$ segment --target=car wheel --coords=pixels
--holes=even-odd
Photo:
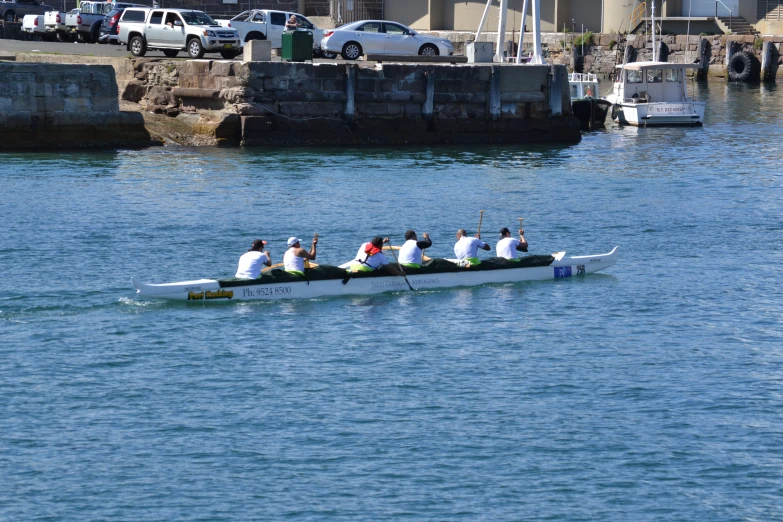
[[[362,51],[361,45],[356,42],[349,42],[344,45],[342,52],[342,57],[346,60],[355,60],[359,58],[363,54]]]
[[[198,59],[202,58],[204,54],[204,50],[202,44],[198,38],[191,38],[188,42],[187,50],[190,57],[194,59]]]
[[[146,44],[144,40],[141,36],[134,36],[131,40],[129,45],[130,49],[132,55],[138,57],[143,57],[146,53],[147,49]]]
[[[439,52],[438,48],[432,44],[424,44],[420,49],[418,54],[424,56],[438,56]]]
[[[163,50],[163,54],[167,57],[170,58],[174,58],[178,56],[179,50],[173,49],[165,49],[167,50]]]
[[[96,24],[96,26],[92,28],[91,35],[92,41],[96,43],[106,43],[104,42],[100,42],[100,24]]]
[[[4,21],[9,22],[14,22],[15,20],[15,13],[12,11],[7,11],[3,17]]]
[[[321,54],[323,58],[330,59],[334,59],[337,57],[337,53],[326,51],[322,51]]]
[[[236,58],[240,53],[239,51],[232,50],[229,50],[225,51],[220,51],[220,53],[221,57],[227,60],[232,60]]]
[[[77,34],[77,41],[81,42],[82,43],[92,43],[91,35],[80,32],[78,33]]]
[[[256,32],[252,32],[248,34],[247,34],[245,38],[245,42],[247,42],[253,40],[266,40],[266,36],[262,33]]]

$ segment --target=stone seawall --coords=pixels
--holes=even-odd
[[[295,63],[192,60],[132,59],[19,55],[16,60],[55,61],[66,59],[94,60],[113,65],[119,87],[119,95],[123,108],[143,113],[148,129],[157,137],[188,145],[389,145],[427,143],[572,143],[580,140],[579,124],[571,113],[565,66],[537,66],[519,67],[496,65],[457,66],[434,64]]]
[[[19,149],[128,147],[144,146],[150,144],[150,137],[144,126],[143,118],[136,112],[123,112],[119,111],[118,92],[114,71],[111,67],[95,65],[65,65],[51,64],[44,66],[26,63],[0,62],[0,149],[12,150]]]
[[[616,63],[622,63],[623,42],[634,48],[633,61],[651,60],[652,54],[652,44],[650,35],[593,34],[591,43],[584,46],[584,56],[582,56],[582,47],[573,43],[580,35],[571,33],[542,33],[542,54],[547,63],[567,65],[572,71],[575,66],[578,71],[604,75],[611,74]],[[710,77],[723,78],[727,77],[726,54],[728,47],[733,44],[734,51],[745,51],[753,53],[760,62],[764,42],[771,42],[773,46],[772,53],[773,64],[772,77],[783,62],[780,51],[783,44],[783,36],[705,35],[666,35],[657,35],[656,40],[663,43],[663,51],[668,61],[680,63],[693,62],[700,58],[699,50],[703,39],[706,43],[707,51],[707,70]],[[463,54],[466,42],[474,40],[475,33],[462,31],[427,31],[426,34],[447,39],[453,43],[457,54]],[[523,54],[526,55],[532,51],[532,35],[526,32],[523,45]],[[494,43],[496,39],[495,33],[481,33],[479,40]],[[506,41],[513,41],[517,45],[519,41],[519,33],[509,31],[506,35]]]

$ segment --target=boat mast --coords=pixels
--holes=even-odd
[[[651,26],[652,36],[652,61],[655,62],[656,60],[656,51],[655,28],[655,21],[654,17],[655,9],[655,4],[654,0],[652,2],[651,18],[651,22],[652,28]]]

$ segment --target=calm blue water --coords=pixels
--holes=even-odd
[[[783,97],[776,89],[712,84],[699,93],[709,102],[707,124],[703,129],[606,129],[571,147],[292,150],[280,151],[157,148],[144,151],[59,154],[0,154],[0,519],[5,520],[632,520],[770,520],[783,518],[783,184],[781,148]],[[318,261],[333,264],[350,259],[360,243],[377,234],[399,238],[409,226],[433,235],[432,255],[450,256],[456,228],[475,230],[480,209],[484,209],[483,236],[494,243],[498,229],[524,218],[532,253],[601,254],[620,244],[620,262],[605,273],[567,280],[404,294],[271,303],[173,304],[135,298],[129,277],[155,282],[233,275],[237,260],[256,236],[269,240],[274,262],[280,262],[287,236],[321,234]]]

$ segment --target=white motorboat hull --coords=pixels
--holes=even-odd
[[[622,125],[647,126],[699,126],[704,124],[705,102],[669,102],[633,103],[623,102],[612,106],[612,120]],[[609,102],[613,102],[612,98],[608,97]]]
[[[143,284],[133,277],[132,281],[139,296],[159,299],[185,301],[246,301],[319,298],[328,296],[371,295],[396,291],[411,291],[402,276],[379,276],[377,277],[350,278],[345,285],[340,279],[262,284],[249,279],[247,285],[222,287],[218,280],[207,279],[161,284]],[[550,280],[598,272],[615,264],[618,254],[618,246],[609,253],[601,255],[566,257],[562,254],[555,255],[555,261],[547,266],[478,271],[467,269],[463,271],[428,274],[408,275],[407,279],[415,290],[427,290],[454,287]]]

